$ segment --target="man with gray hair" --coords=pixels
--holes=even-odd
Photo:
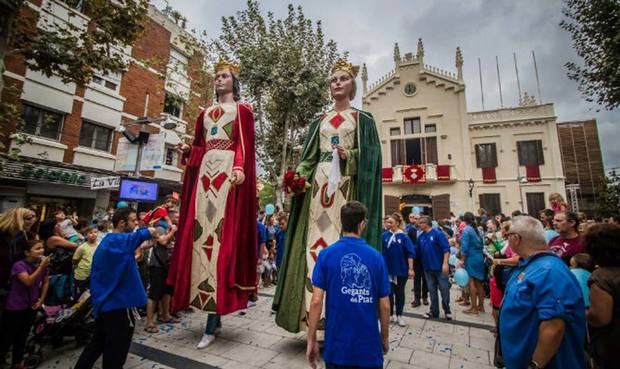
[[[569,368],[580,369],[585,368],[584,350],[585,330],[585,308],[579,284],[564,262],[550,250],[546,243],[543,226],[537,219],[527,216],[518,216],[513,219],[509,230],[506,234],[510,247],[522,258],[513,270],[506,287],[499,318],[499,329],[501,345],[505,366],[509,368]]]

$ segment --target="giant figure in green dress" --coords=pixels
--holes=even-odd
[[[341,232],[340,209],[348,200],[357,200],[365,204],[369,211],[367,223],[363,236],[369,244],[381,250],[381,214],[382,210],[381,149],[376,126],[372,114],[350,107],[356,92],[355,79],[360,68],[341,59],[332,67],[330,79],[330,91],[335,103],[333,109],[311,124],[305,142],[300,162],[295,171],[311,185],[304,193],[294,195],[288,227],[286,245],[273,307],[276,312],[276,323],[287,331],[298,332],[305,328],[312,289],[311,280],[312,272],[319,253],[340,238]]]

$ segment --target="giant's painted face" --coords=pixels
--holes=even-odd
[[[331,95],[335,100],[350,99],[352,95],[353,91],[354,80],[350,74],[345,71],[337,70],[331,75],[330,80],[330,89]]]
[[[215,89],[218,95],[222,95],[233,92],[233,77],[231,71],[228,69],[223,69],[216,72],[214,81]]]

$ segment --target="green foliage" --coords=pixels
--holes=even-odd
[[[562,28],[571,33],[576,51],[583,61],[583,65],[571,62],[566,64],[569,78],[577,81],[579,89],[588,101],[594,101],[610,111],[620,105],[620,0],[565,0],[565,6],[562,11],[566,18],[559,23]]]
[[[122,6],[117,5],[107,0],[88,0],[85,6],[84,12],[87,18],[75,13],[70,12],[68,22],[52,22],[42,14],[35,13],[31,16],[18,17],[11,36],[9,53],[18,53],[24,56],[29,68],[41,72],[47,76],[57,75],[66,83],[73,82],[79,85],[83,85],[89,82],[94,73],[115,73],[125,71],[128,61],[123,57],[122,49],[131,46],[143,31],[149,3],[145,0],[124,0],[118,1]],[[37,29],[37,24],[42,16],[42,20]],[[51,7],[52,3],[48,2],[46,6]]]
[[[291,156],[292,148],[302,142],[310,122],[325,110],[330,101],[328,76],[331,67],[339,55],[335,41],[325,39],[320,22],[314,23],[304,15],[301,7],[288,6],[288,15],[283,19],[275,19],[271,12],[265,18],[261,13],[258,1],[248,0],[247,9],[240,11],[234,16],[222,18],[222,34],[214,43],[214,49],[218,56],[240,63],[240,76],[244,89],[244,97],[254,104],[256,120],[257,152],[261,167],[267,172],[269,181],[275,184],[279,175],[282,175]]]
[[[596,211],[597,215],[605,217],[617,215],[620,210],[620,176],[616,171],[611,171],[603,180],[601,187],[597,194],[596,203]]]
[[[267,204],[271,203],[275,203],[276,197],[276,188],[271,183],[267,181],[263,181],[263,186],[261,190],[259,192],[259,207],[264,208]]]

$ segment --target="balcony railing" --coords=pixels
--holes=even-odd
[[[441,182],[454,182],[457,180],[455,170],[454,171],[455,166],[451,164],[440,165],[434,164],[421,164],[414,167],[407,165],[399,165],[389,168],[383,168],[382,175],[382,183],[409,184],[418,184]],[[406,178],[409,173],[411,178]],[[411,168],[409,171],[406,169]]]

